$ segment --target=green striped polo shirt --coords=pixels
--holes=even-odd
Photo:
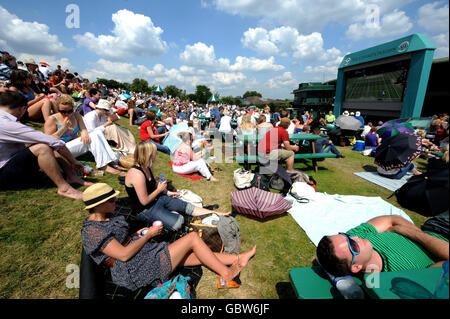
[[[420,245],[399,234],[391,232],[385,232],[379,233],[372,224],[364,223],[346,232],[352,236],[356,236],[360,238],[369,240],[374,248],[381,256],[384,262],[384,271],[397,271],[417,269],[423,269],[438,262],[427,250]],[[449,240],[435,233],[426,231],[429,234],[444,240],[448,242]]]

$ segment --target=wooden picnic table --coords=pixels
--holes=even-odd
[[[290,141],[300,141],[304,140],[311,141],[312,153],[295,153],[295,159],[311,159],[313,164],[314,171],[318,173],[318,169],[317,160],[325,158],[335,158],[337,155],[330,153],[315,153],[315,142],[323,137],[308,133],[297,133],[291,134],[289,136]],[[237,161],[243,160],[247,163],[247,167],[249,166],[248,162],[257,162],[258,156],[257,154],[251,155],[249,157],[248,150],[248,143],[255,143],[257,148],[257,144],[263,136],[255,134],[251,135],[238,135],[237,138],[244,143],[244,156],[235,156]]]

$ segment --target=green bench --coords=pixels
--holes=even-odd
[[[441,275],[442,271],[442,267],[431,267],[423,269],[387,272],[383,272],[376,274],[365,274],[363,280],[353,277],[357,284],[363,289],[366,299],[427,299],[432,298]],[[290,281],[298,299],[342,299],[343,297],[339,292],[332,284],[328,276],[320,265],[312,267],[302,267],[292,268],[289,272]]]
[[[294,154],[294,160],[307,159],[311,159],[313,163],[313,167],[315,172],[318,172],[318,168],[317,161],[319,159],[332,158],[336,158],[337,156],[336,154],[332,153],[302,153],[298,154]],[[259,156],[255,155],[246,155],[244,156],[234,156],[234,160],[239,163],[245,163],[248,169],[249,164],[252,163],[257,163],[259,158]]]
[[[306,267],[292,268],[289,272],[289,277],[295,292],[298,299],[343,299],[343,296],[339,292],[332,284],[328,276],[320,265],[313,267]],[[360,286],[363,283],[357,278],[353,277]]]

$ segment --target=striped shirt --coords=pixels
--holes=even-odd
[[[382,258],[384,263],[384,267],[383,271],[397,271],[427,268],[439,261],[434,258],[424,247],[399,234],[391,232],[386,232],[378,233],[374,226],[370,224],[364,223],[346,232],[351,236],[356,236],[360,238],[369,240],[375,250],[379,253]],[[426,232],[426,233],[445,240],[448,242],[448,240],[437,234],[430,232]]]

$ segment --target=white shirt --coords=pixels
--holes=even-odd
[[[231,124],[231,120],[232,120],[230,116],[222,116],[220,123],[219,131],[222,132],[230,132],[232,131]]]
[[[123,102],[125,101],[118,100],[115,104],[115,107],[116,105],[117,109],[120,109],[127,108],[127,103]]]
[[[101,115],[103,116],[99,117],[96,111],[92,111],[88,113],[83,117],[83,118],[86,128],[90,133],[96,129],[97,129],[101,130],[102,132],[106,129],[102,125],[108,121],[108,119],[106,115]]]

